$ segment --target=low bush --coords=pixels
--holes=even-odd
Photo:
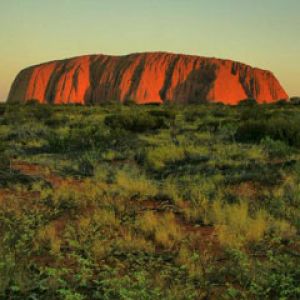
[[[241,106],[252,106],[257,105],[257,103],[256,99],[252,98],[247,98],[242,100],[241,100],[238,105]]]
[[[158,117],[162,117],[170,120],[174,120],[176,116],[176,112],[175,111],[170,109],[168,110],[164,109],[166,110],[151,110],[148,112],[151,116]]]
[[[44,122],[51,118],[53,115],[53,110],[52,106],[44,104],[40,105],[35,105],[31,108],[30,112],[36,120],[38,120]]]
[[[9,159],[9,157],[6,152],[7,148],[5,144],[0,141],[0,170],[6,169],[8,168],[10,164]]]
[[[96,164],[96,163],[99,158],[99,154],[96,152],[84,152],[83,154],[79,155],[79,157],[77,159],[77,166],[79,175],[86,176],[93,176],[95,172]]]
[[[116,129],[116,128],[125,129],[129,131],[136,132],[138,133],[148,131],[155,130],[168,127],[165,117],[161,116],[155,116],[146,112],[138,111],[133,112],[123,112],[117,115],[111,115],[106,117],[104,123],[111,128]]]
[[[237,128],[237,131],[235,135],[236,140],[242,142],[259,142],[265,137],[267,130],[267,125],[265,121],[260,121],[250,120],[248,121],[247,121]]]
[[[52,130],[47,136],[48,146],[50,152],[59,153],[63,153],[73,151],[86,151],[94,149],[100,149],[108,146],[114,141],[113,137],[108,130],[100,126],[96,126],[90,125],[92,126],[76,127],[77,128],[62,127],[56,130]]]
[[[251,293],[255,299],[299,299],[300,295],[299,283],[300,271],[296,266],[299,265],[299,260],[295,257],[291,257],[286,254],[278,254],[274,251],[270,250],[268,254],[266,261],[263,268],[259,267],[256,272],[255,276],[252,280],[249,288]],[[260,266],[258,262],[255,266]]]
[[[207,113],[207,111],[203,110],[196,109],[192,111],[189,111],[191,110],[185,111],[184,117],[186,122],[194,122],[201,119],[202,118],[206,117]]]
[[[288,119],[281,117],[273,117],[266,120],[250,120],[246,121],[239,126],[235,135],[236,140],[242,142],[252,142],[256,143],[260,142],[264,138],[269,137],[274,140],[280,140],[288,145],[296,147],[300,145],[300,118],[296,117]]]
[[[241,121],[252,120],[265,120],[268,116],[269,111],[265,107],[259,106],[254,106],[249,107],[248,106],[244,107],[241,107],[240,109],[240,113],[239,118]]]
[[[279,140],[274,140],[269,137],[265,137],[262,141],[261,139],[261,144],[267,153],[270,158],[279,158],[284,159],[290,156],[292,152],[290,147],[285,143]]]
[[[39,122],[33,121],[29,122],[25,123],[27,124],[16,124],[13,129],[10,133],[7,138],[14,141],[15,142],[20,142],[24,144],[24,145],[29,142],[33,140],[46,139],[50,133],[50,131],[48,127]]]

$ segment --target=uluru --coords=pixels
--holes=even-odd
[[[8,98],[8,103],[23,103],[31,100],[35,100],[41,103],[62,104],[74,103],[87,104],[96,104],[114,101],[122,102],[130,100],[138,104],[145,104],[171,102],[187,103],[218,102],[234,105],[245,99],[253,98],[259,103],[271,103],[283,99],[288,99],[288,95],[275,76],[269,71],[258,69],[242,63],[229,60],[188,55],[159,52],[152,52],[148,53],[139,53],[121,56],[97,55],[90,55],[49,62],[26,68],[19,73],[13,83]]]

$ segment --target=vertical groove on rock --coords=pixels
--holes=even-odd
[[[91,104],[95,104],[96,102],[96,90],[97,86],[99,83],[102,75],[105,70],[105,62],[110,58],[108,57],[103,57],[102,55],[97,57],[97,56],[91,58],[90,69],[89,67],[90,77],[90,90],[89,95],[86,95],[85,102]],[[99,64],[101,67],[101,69],[99,69]]]
[[[125,97],[124,96],[124,101],[129,100],[134,100],[136,99],[131,99],[131,97],[135,98],[136,91],[139,85],[139,83],[141,79],[141,75],[143,71],[145,66],[146,56],[144,55],[140,56],[139,57],[139,62],[137,66],[134,71],[133,75],[131,79],[130,87]]]
[[[45,98],[46,102],[53,104],[55,99],[55,94],[57,91],[56,86],[57,88],[58,81],[61,76],[65,73],[68,62],[68,60],[66,61],[62,61],[58,63],[58,66],[55,72],[51,76],[46,89]]]
[[[178,62],[181,56],[177,55],[173,57],[171,62],[166,70],[165,77],[164,85],[163,86],[159,93],[160,93],[161,98],[163,101],[164,102],[172,99],[166,99],[167,93],[171,85],[171,81],[176,65]]]

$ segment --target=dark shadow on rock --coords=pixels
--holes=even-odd
[[[91,57],[90,66],[90,86],[85,94],[84,100],[86,104],[95,104],[119,102],[122,100],[120,86],[122,82],[125,71],[130,68],[131,64],[135,61],[136,57],[134,54],[122,57],[94,56]],[[145,56],[143,56],[135,69],[131,79],[128,83],[129,87],[123,101],[130,100],[138,87],[145,64]],[[103,80],[103,76],[107,76],[107,72],[112,72],[114,76],[110,79]]]
[[[56,66],[55,72],[52,73],[50,79],[46,88],[45,97],[47,103],[52,104],[53,104],[55,99],[55,95],[57,91],[57,85],[62,75],[66,73],[73,67],[68,65],[70,61],[71,60],[64,60],[66,61],[61,61],[57,63],[57,68]]]
[[[171,100],[178,103],[187,103],[185,102],[196,104],[203,103],[207,102],[207,98],[210,91],[213,87],[216,77],[217,65],[206,61],[202,61],[200,67],[192,71],[188,76],[185,81],[175,87],[175,89],[173,93],[174,97],[173,99],[162,99],[165,101]]]
[[[30,80],[34,71],[34,67],[32,67],[22,71],[18,74],[11,87],[7,102],[10,103],[16,103],[25,102],[26,98],[26,95]]]
[[[163,101],[167,100],[166,98],[167,92],[171,86],[172,78],[175,68],[177,64],[180,59],[180,55],[175,55],[177,56],[172,57],[173,60],[169,65],[166,71],[165,77],[165,81],[163,86],[161,90],[160,91],[160,96]]]

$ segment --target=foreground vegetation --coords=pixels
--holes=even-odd
[[[258,106],[246,103],[235,108],[219,105],[161,106],[107,105],[102,107],[54,106],[31,104],[20,106],[0,105],[0,299],[223,299],[300,299],[299,241],[300,221],[300,109],[297,105],[283,104]]]

